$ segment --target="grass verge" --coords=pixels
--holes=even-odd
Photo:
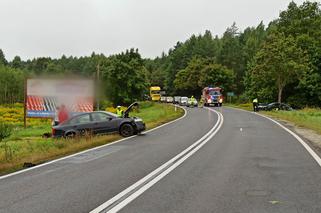
[[[305,108],[306,109],[291,111],[273,111],[259,112],[261,113],[275,118],[284,120],[289,121],[300,127],[302,127],[314,130],[316,132],[321,135],[321,109]]]
[[[249,111],[253,111],[253,105],[251,103],[241,104],[235,104],[225,103],[225,106],[236,108],[237,108]]]
[[[184,110],[178,107],[176,108],[176,112],[174,106],[166,104],[162,104],[149,102],[145,102],[141,104],[139,112],[135,112],[130,115],[142,118],[146,124],[146,129],[151,129],[157,126],[161,125],[177,118],[183,115],[184,114]]]
[[[6,174],[23,168],[23,163],[28,162],[38,164],[64,156],[102,145],[115,141],[122,137],[117,134],[106,135],[91,137],[77,138],[72,140],[45,138],[41,137],[43,133],[52,131],[49,124],[45,125],[37,125],[31,126],[25,129],[19,126],[16,127],[14,132],[10,137],[5,140],[11,151],[12,155],[11,159],[5,159],[4,143],[0,143],[0,174]],[[178,107],[176,111],[174,107],[169,105],[149,102],[142,102],[138,112],[134,112],[130,115],[133,116],[140,117],[145,121],[147,129],[150,129],[175,119],[183,115],[184,111]]]

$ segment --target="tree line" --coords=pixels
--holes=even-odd
[[[228,27],[222,36],[213,36],[211,32],[207,30],[203,34],[193,35],[184,42],[179,42],[167,52],[153,59],[143,59],[137,49],[129,49],[122,53],[109,56],[93,53],[89,56],[81,57],[66,56],[56,59],[42,57],[24,61],[18,56],[8,63],[4,55],[0,50],[0,103],[11,103],[23,100],[23,79],[27,76],[52,75],[80,75],[86,77],[95,77],[99,71],[102,87],[102,95],[115,104],[127,104],[133,101],[142,99],[143,95],[148,93],[148,87],[152,85],[159,85],[170,95],[193,95],[199,97],[204,86],[219,86],[223,88],[224,93],[233,92],[237,95],[238,101],[246,102],[256,97],[262,102],[269,102],[276,101],[289,103],[295,107],[314,106],[321,106],[321,12],[319,3],[306,1],[301,5],[291,2],[286,10],[281,12],[278,18],[272,21],[266,27],[262,22],[254,27],[249,27],[241,31],[235,23]]]

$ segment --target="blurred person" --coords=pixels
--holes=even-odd
[[[59,107],[58,116],[58,122],[61,123],[65,121],[69,118],[69,114],[67,108],[66,109],[65,105],[61,105],[60,109]]]

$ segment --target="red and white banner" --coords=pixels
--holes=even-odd
[[[94,80],[86,80],[50,79],[27,79],[26,92],[27,99],[26,100],[26,105],[27,117],[53,117],[57,109],[62,106],[65,106],[70,113],[84,112],[88,112],[93,111],[94,97]]]

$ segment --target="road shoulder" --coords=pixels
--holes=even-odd
[[[272,116],[267,116],[269,115],[263,114],[268,117],[280,123],[298,135],[319,155],[320,158],[321,156],[321,135],[319,134],[315,131],[307,128],[301,127],[292,122],[282,119],[276,118]]]
[[[321,135],[319,134],[315,131],[314,130],[303,127],[300,126],[290,121],[278,118],[274,116],[268,115],[270,114],[260,113],[259,111],[258,115],[265,116],[274,120],[278,122],[296,134],[303,139],[306,144],[321,158]],[[229,108],[235,109],[252,113],[254,112],[235,106],[226,106]]]

